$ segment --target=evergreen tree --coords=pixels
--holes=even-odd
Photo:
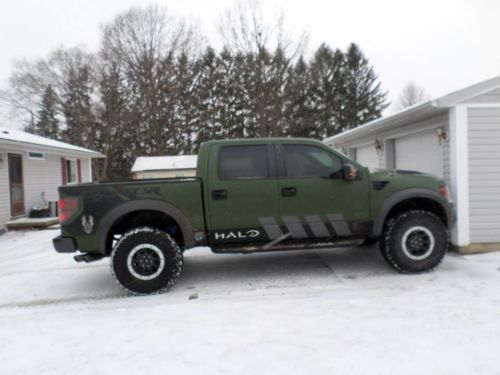
[[[97,149],[107,156],[106,158],[94,160],[98,168],[94,168],[94,173],[99,173],[95,176],[97,180],[113,179],[126,179],[129,175],[130,169],[136,157],[141,155],[136,153],[136,144],[137,136],[135,131],[137,120],[129,107],[126,90],[125,79],[118,66],[113,62],[102,67],[102,74],[99,81],[100,107],[98,119],[96,123],[96,141],[98,145]]]
[[[48,85],[44,92],[38,112],[38,119],[33,130],[35,134],[52,139],[59,140],[60,138],[60,123],[57,117],[57,112],[58,98],[51,85]]]
[[[310,77],[309,68],[303,57],[300,57],[296,64],[289,68],[288,78],[286,83],[285,90],[284,121],[285,119],[284,134],[293,137],[317,137],[318,135],[313,122],[310,95]]]
[[[337,115],[338,131],[344,131],[378,118],[382,115],[383,110],[388,106],[387,99],[387,93],[381,90],[381,84],[376,73],[374,71],[368,60],[356,44],[351,44],[345,54],[344,81],[343,105],[339,110]]]
[[[196,123],[197,130],[194,142],[194,150],[198,150],[200,143],[204,142],[211,139],[215,139],[216,128],[220,126],[218,119],[218,108],[217,110],[218,99],[216,96],[216,83],[219,78],[218,74],[217,59],[215,51],[209,46],[203,54],[195,63],[197,65],[195,69],[199,72],[196,88],[194,88],[194,95],[196,98],[197,106],[196,110],[199,116]]]
[[[95,117],[93,111],[91,98],[93,93],[93,85],[90,66],[85,65],[84,66],[70,69],[68,80],[64,87],[64,91],[62,97],[62,107],[65,118],[66,128],[63,133],[63,138],[66,142],[89,148],[94,148],[95,144]]]
[[[268,92],[269,94],[267,98],[267,112],[269,127],[270,127],[269,136],[282,136],[287,135],[286,130],[287,125],[285,117],[286,89],[287,83],[289,79],[290,68],[290,60],[286,55],[283,49],[277,48],[272,57],[269,69]]]
[[[310,83],[309,98],[311,102],[312,118],[312,128],[309,134],[316,138],[322,138],[339,132],[339,125],[337,121],[336,114],[340,111],[344,104],[345,77],[344,76],[344,54],[339,50],[332,50],[329,46],[322,44],[316,52],[310,64]]]
[[[193,63],[186,54],[182,54],[179,58],[175,66],[174,119],[174,131],[173,138],[175,142],[171,149],[177,154],[192,154],[196,148],[196,141],[199,125],[199,95],[200,63]]]

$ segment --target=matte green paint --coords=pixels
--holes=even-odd
[[[386,200],[396,193],[410,188],[421,187],[437,192],[444,182],[430,175],[416,174],[400,174],[388,171],[372,173],[361,165],[318,141],[306,139],[286,139],[250,139],[215,141],[204,143],[199,152],[196,178],[142,180],[85,184],[61,187],[59,190],[61,197],[76,196],[80,198],[79,209],[74,218],[62,225],[62,235],[74,238],[79,250],[89,252],[97,252],[96,229],[107,212],[121,204],[132,200],[149,199],[167,202],[179,209],[192,226],[194,232],[208,233],[209,231],[261,227],[259,218],[269,216],[275,217],[279,224],[283,224],[281,216],[296,216],[304,223],[304,215],[318,214],[326,221],[326,214],[340,213],[348,223],[371,223]],[[317,177],[295,178],[275,177],[263,179],[220,180],[217,173],[219,148],[226,145],[248,145],[251,144],[306,144],[321,148],[341,159],[343,164],[348,163],[358,169],[359,177],[356,181],[348,181],[341,179],[326,179]],[[93,233],[85,234],[81,222],[82,215],[92,215],[94,219]],[[292,185],[297,188],[297,197],[281,198],[280,188]],[[211,194],[212,190],[227,190],[228,196],[227,200],[213,200]],[[389,181],[388,186],[379,191],[372,189],[372,181]]]

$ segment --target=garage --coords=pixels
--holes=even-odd
[[[395,163],[396,169],[417,171],[431,174],[443,178],[443,148],[435,131],[433,130],[405,136],[395,139]]]
[[[450,227],[451,243],[460,253],[471,253],[500,249],[500,76],[498,76],[407,108],[325,139],[325,143],[338,150],[357,150],[358,161],[374,168],[408,170],[424,172],[442,178],[449,188],[451,197],[454,203],[456,218]]]
[[[364,166],[369,168],[372,170],[379,168],[379,164],[378,157],[376,149],[374,145],[366,145],[368,146],[357,147],[355,155],[356,155],[356,161],[357,161]]]

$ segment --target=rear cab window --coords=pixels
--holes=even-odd
[[[240,146],[224,146],[220,148],[218,160],[218,175],[220,180],[245,179],[261,179],[270,177],[269,168],[269,160],[266,145],[242,145]]]

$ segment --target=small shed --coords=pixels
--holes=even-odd
[[[470,252],[500,249],[500,76],[462,89],[444,96],[418,104],[386,117],[381,118],[324,140],[326,144],[342,151],[362,164],[370,168],[413,170],[433,174],[445,180],[450,187],[456,209],[457,221],[452,231],[452,243],[462,252]]]
[[[166,156],[144,157],[138,157],[134,163],[131,171],[134,179],[160,178],[179,177],[193,177],[196,175],[197,155],[180,155],[176,156]]]
[[[17,130],[0,127],[0,231],[4,231],[7,222],[14,218],[18,218],[28,215],[33,206],[46,206],[50,201],[54,202],[58,200],[57,188],[61,185],[92,181],[92,171],[91,158],[104,157],[100,153],[76,146]]]

